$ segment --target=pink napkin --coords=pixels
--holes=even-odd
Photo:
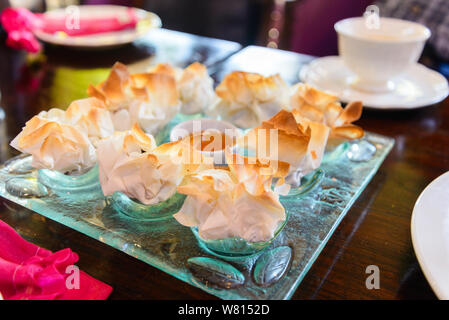
[[[4,299],[19,300],[91,300],[104,300],[110,295],[112,288],[108,285],[91,277],[73,265],[78,261],[78,255],[67,248],[54,253],[28,242],[22,238],[8,225],[0,220],[0,292]]]
[[[43,14],[35,14],[24,8],[7,8],[2,11],[0,15],[0,21],[8,35],[6,43],[11,47],[17,49],[23,49],[29,52],[37,52],[42,48],[32,32],[39,30],[49,33],[63,32],[70,36],[77,36],[95,34],[122,30],[136,27],[138,20],[136,12],[133,8],[127,8],[125,15],[115,16],[116,15],[91,18],[81,17],[76,23],[67,17],[53,17]]]
[[[63,32],[70,36],[75,36],[95,34],[122,30],[126,29],[135,28],[138,20],[135,10],[132,8],[128,8],[123,16],[107,16],[92,18],[86,18],[80,17],[78,28],[67,28],[66,18],[58,18],[47,16],[42,14],[38,16],[43,20],[42,26],[43,24],[42,30],[48,33]]]

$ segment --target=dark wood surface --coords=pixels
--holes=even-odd
[[[421,270],[413,251],[410,232],[410,221],[414,203],[425,186],[449,169],[449,98],[440,104],[415,110],[396,112],[365,110],[360,125],[367,130],[396,138],[395,147],[368,186],[347,214],[295,293],[292,299],[436,299]],[[164,49],[145,41],[138,44],[107,52],[86,52],[47,47],[43,57],[31,58],[0,45],[0,90],[2,94],[1,104],[6,114],[6,120],[0,123],[0,159],[4,160],[15,154],[8,146],[10,139],[16,135],[27,120],[39,111],[53,107],[65,107],[71,100],[85,96],[86,86],[107,74],[107,69],[116,59],[129,64],[135,70],[140,70],[153,63],[165,60],[184,67],[193,57],[207,63],[217,80],[230,70],[260,67],[257,71],[265,73],[277,68],[280,73],[291,81],[295,81],[299,69],[312,57],[278,53],[263,62],[264,53],[253,47],[241,56],[239,52],[228,60],[223,60],[239,47],[235,44],[176,33],[178,39],[171,42],[168,34],[163,40]],[[68,247],[80,255],[78,267],[114,287],[111,299],[214,299],[214,297],[134,258],[58,223],[43,217],[0,197],[0,219],[11,225],[27,240],[53,251]],[[380,289],[368,290],[364,284],[367,276],[365,272],[367,265],[377,265],[380,270]]]

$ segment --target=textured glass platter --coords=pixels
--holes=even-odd
[[[155,221],[138,220],[115,211],[108,200],[103,196],[99,184],[94,183],[85,188],[77,189],[55,189],[41,185],[37,180],[38,172],[30,167],[30,157],[21,156],[7,161],[0,169],[0,195],[48,218],[52,219],[122,251],[207,292],[223,299],[289,299],[296,289],[346,213],[374,175],[394,144],[394,139],[367,132],[365,139],[354,143],[345,143],[325,155],[321,168],[325,174],[320,183],[303,195],[284,198],[280,200],[288,212],[289,218],[282,232],[265,250],[249,257],[223,257],[215,255],[199,244],[192,230],[179,224],[172,218]],[[156,138],[160,142],[165,141],[170,127],[187,117],[178,117]],[[16,192],[16,188],[24,183],[30,186],[29,192]]]

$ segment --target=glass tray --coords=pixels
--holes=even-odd
[[[281,201],[289,214],[289,219],[284,229],[266,250],[247,258],[226,258],[214,255],[198,242],[192,230],[177,223],[173,218],[157,221],[140,221],[115,211],[102,194],[99,184],[76,191],[43,189],[40,197],[17,197],[8,192],[5,187],[5,182],[13,178],[26,178],[32,183],[36,183],[37,171],[30,168],[30,157],[13,158],[0,167],[0,195],[27,208],[107,244],[222,299],[289,299],[296,289],[346,213],[374,175],[394,144],[394,139],[367,132],[365,139],[353,144],[345,143],[326,155],[321,168],[326,174],[319,185],[303,195],[285,198]],[[360,158],[349,160],[355,153],[360,152],[368,142],[376,147],[375,153],[367,159]],[[166,140],[167,130],[156,137],[160,142]],[[173,124],[184,119],[178,119]]]

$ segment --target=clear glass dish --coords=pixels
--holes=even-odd
[[[207,251],[214,255],[222,258],[243,257],[250,257],[259,253],[268,247],[278,236],[282,231],[288,221],[289,215],[288,210],[286,210],[286,219],[280,223],[272,238],[263,242],[250,242],[239,237],[213,240],[204,240],[199,234],[197,227],[192,227],[191,229],[200,246]]]
[[[200,246],[212,254],[223,258],[230,257],[247,257],[258,254],[270,245],[282,231],[288,221],[289,215],[289,210],[286,209],[286,218],[278,227],[275,232],[273,237],[270,240],[262,242],[250,242],[244,239],[237,237],[214,240],[204,240],[199,234],[197,227],[192,227],[191,229]],[[316,188],[318,188],[325,176],[323,169],[318,169],[313,172],[303,177],[301,186],[291,189],[288,195],[280,196],[280,199],[298,198],[305,195]]]
[[[292,187],[287,195],[280,195],[280,198],[283,199],[293,197],[298,197],[306,194],[320,185],[325,176],[325,174],[324,170],[320,168],[308,174],[301,178],[301,182],[300,186],[296,187]]]
[[[57,191],[61,191],[66,192],[75,191],[83,189],[95,188],[99,186],[99,176],[98,165],[95,166],[85,172],[85,173],[77,175],[72,175],[64,174],[60,172],[48,169],[39,169],[37,176],[38,181],[52,190]]]
[[[118,212],[103,195],[99,186],[95,189],[83,189],[68,196],[64,193],[45,192],[46,187],[37,182],[37,171],[31,167],[30,157],[21,156],[10,160],[0,167],[0,195],[41,215],[56,221],[130,255],[187,283],[223,299],[289,299],[292,295],[352,205],[377,171],[394,144],[394,139],[368,132],[363,140],[351,143],[346,151],[333,154],[330,161],[323,161],[321,168],[326,174],[317,188],[300,195],[280,199],[288,214],[288,221],[277,236],[268,247],[253,255],[233,258],[219,256],[198,242],[190,228],[181,225],[173,218],[167,218],[157,223],[150,220],[135,219]],[[172,127],[186,118],[178,117],[169,125]],[[265,275],[271,275],[271,280],[259,282]],[[217,288],[211,284],[220,282],[226,285]],[[26,185],[26,194],[17,189]]]
[[[120,192],[116,192],[107,200],[116,211],[134,219],[153,221],[163,220],[169,218],[174,214],[179,211],[183,204],[186,196],[175,192],[175,194],[166,200],[156,204],[148,205],[143,204],[137,200],[129,198],[128,196]]]

